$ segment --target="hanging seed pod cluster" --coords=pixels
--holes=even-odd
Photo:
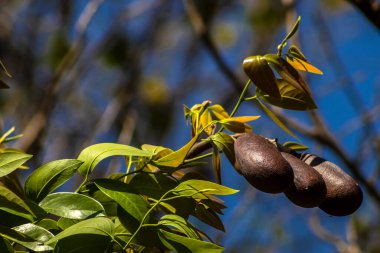
[[[339,216],[343,216],[351,214],[359,208],[362,202],[363,196],[361,189],[352,177],[351,177],[335,164],[315,155],[305,153],[303,154],[280,152],[275,145],[275,144],[263,137],[252,133],[246,133],[237,138],[234,144],[235,155],[238,165],[239,171],[252,186],[264,192],[271,193],[284,193],[288,199],[296,205],[306,208],[318,207],[330,215]]]

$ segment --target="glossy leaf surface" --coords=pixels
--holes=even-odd
[[[112,143],[100,143],[88,147],[83,150],[78,156],[78,160],[83,161],[83,163],[78,170],[81,174],[85,176],[92,172],[95,166],[104,159],[113,156],[129,156],[148,157],[153,156],[151,152],[141,150],[127,145]]]
[[[65,159],[63,160],[59,160],[48,163],[37,169],[28,177],[25,183],[25,192],[28,198],[37,202],[41,201],[42,199],[61,185],[70,179],[83,162],[73,159]]]
[[[89,217],[100,216],[105,215],[105,211],[103,207],[99,202],[92,198],[81,194],[68,192],[60,192],[51,194],[45,197],[39,204],[46,212],[62,217],[73,219],[84,219]]]
[[[148,210],[148,206],[146,201],[130,187],[126,184],[121,182],[109,179],[98,179],[94,181],[96,185],[102,192],[115,201],[129,214],[138,221],[142,221],[143,217]]]
[[[218,245],[208,242],[202,241],[195,239],[189,238],[182,236],[163,230],[159,230],[159,235],[160,239],[166,247],[175,252],[180,253],[219,253],[223,252],[224,248]]]
[[[22,152],[14,151],[6,151],[2,153],[0,153],[0,177],[7,175],[15,170],[20,166],[22,165],[33,156]]]

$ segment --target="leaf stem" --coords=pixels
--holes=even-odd
[[[166,196],[167,195],[173,191],[171,190],[169,190],[169,191],[162,195],[160,199],[147,211],[141,221],[139,226],[128,241],[126,245],[124,246],[123,250],[125,251],[128,247],[132,241],[136,236],[139,231],[140,231],[143,226],[145,221],[150,213],[155,209],[158,204],[160,204]]]
[[[212,156],[212,152],[208,153],[192,158],[188,159],[187,158],[184,162],[184,164],[196,161],[207,157]]]
[[[251,81],[249,78],[245,85],[236,104],[231,113],[229,116],[229,118],[233,117],[237,111],[241,104],[245,99],[244,97],[246,92],[247,91],[249,86],[251,82]],[[222,132],[224,129],[223,125],[219,130],[218,132]]]

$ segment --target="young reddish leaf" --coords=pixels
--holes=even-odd
[[[217,104],[216,104],[214,105],[213,105],[208,108],[215,116],[216,117],[221,120],[229,117],[228,113],[225,110],[221,105]]]
[[[274,74],[267,61],[264,57],[260,56],[253,56],[246,58],[243,62],[243,68],[247,76],[252,80],[254,84],[269,95],[275,97],[280,97],[280,94],[277,85],[276,79]]]
[[[317,68],[306,61],[304,61],[298,58],[292,57],[287,57],[287,62],[293,66],[294,68],[302,71],[306,71],[311,73],[323,75],[323,72]]]
[[[176,168],[182,164],[188,152],[194,144],[198,138],[198,135],[196,135],[184,146],[178,150],[163,157],[155,161],[154,160],[155,165],[160,166],[174,168]]]
[[[214,170],[215,175],[218,184],[222,184],[221,177],[220,160],[220,154],[218,148],[214,143],[213,145],[212,159],[212,163]]]
[[[271,111],[258,99],[257,100],[265,112],[279,127],[290,135],[297,139],[299,139],[296,135],[289,130],[278,118],[275,114]]]

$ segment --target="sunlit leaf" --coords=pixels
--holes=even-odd
[[[179,253],[220,253],[225,249],[221,246],[212,243],[199,240],[182,236],[160,229],[158,234],[160,239],[165,246],[172,251]]]
[[[286,142],[282,145],[284,146],[291,149],[295,151],[303,151],[308,150],[308,147],[302,144],[295,142]]]
[[[243,123],[251,121],[256,120],[261,117],[259,116],[238,116],[236,117],[231,117],[224,119],[220,121],[222,124],[226,122],[234,121],[238,122],[242,122]]]
[[[323,72],[314,66],[307,62],[297,58],[293,57],[287,57],[287,62],[291,65],[296,69],[303,71],[306,71],[311,73],[323,75]]]
[[[213,121],[212,120],[211,113],[207,110],[205,111],[204,111],[200,117],[200,125],[208,135],[211,135],[213,130],[212,125],[209,124]]]
[[[221,120],[229,117],[228,113],[225,110],[221,105],[217,104],[216,104],[214,105],[213,105],[208,108],[210,112],[211,111],[215,116],[215,117]]]
[[[223,132],[219,132],[221,133],[217,133],[210,137],[213,143],[218,146],[219,149],[221,149],[228,159],[232,165],[236,168],[235,166],[237,166],[234,149],[234,141],[231,136]]]
[[[30,208],[21,198],[14,193],[8,189],[2,186],[0,186],[0,210],[22,217],[31,221],[33,221],[34,217],[33,211]]]
[[[128,185],[121,182],[109,179],[96,179],[94,182],[95,184],[102,192],[115,201],[129,214],[137,220],[141,222],[145,214],[148,210],[148,206],[146,201],[138,194],[134,190],[133,188]]]
[[[15,170],[22,165],[33,156],[19,151],[8,150],[7,151],[0,153],[0,177],[7,175]]]
[[[178,150],[163,157],[153,162],[158,166],[160,166],[172,168],[176,168],[182,164],[185,159],[187,154],[193,145],[194,145],[198,138],[198,135],[196,135],[184,146]]]
[[[190,238],[200,239],[200,237],[191,224],[186,220],[182,217],[177,215],[172,214],[168,214],[161,217],[159,223],[157,224],[173,227],[184,234],[185,235]]]
[[[242,122],[234,120],[225,119],[219,122],[223,127],[224,127],[230,131],[236,133],[240,133],[249,132],[251,131],[251,127],[248,125]],[[231,117],[230,119],[232,119]]]
[[[299,50],[297,46],[293,45],[289,47],[288,54],[289,54],[293,57],[297,58],[304,61],[307,61],[306,57],[302,54],[301,50]]]
[[[197,180],[193,179],[195,180],[189,180],[182,182],[176,187],[173,189],[173,193],[181,196],[185,196],[202,199],[203,198],[208,198],[203,194],[224,195],[230,195],[239,192],[239,190],[237,190],[218,184],[209,181],[203,180]]]
[[[258,99],[257,100],[265,112],[279,127],[290,135],[297,139],[299,139],[296,135],[291,132],[279,119],[267,106]]]
[[[35,241],[35,242],[32,243],[28,242],[19,243],[22,245],[36,252],[45,252],[48,250],[52,250],[54,249],[50,246],[46,245],[43,244],[55,236],[50,232],[44,228],[36,225],[32,223],[27,223],[29,224],[24,224],[13,228],[14,230],[27,236]]]
[[[274,54],[268,54],[264,56],[264,57],[282,78],[297,89],[304,92],[310,96],[311,96],[311,92],[309,87],[306,82],[303,78],[297,71],[294,67],[293,67],[285,60],[279,56]],[[268,93],[264,90],[259,87],[262,90],[266,93],[271,96],[272,95]],[[279,96],[276,97],[280,97],[280,94]]]
[[[53,193],[46,196],[39,204],[46,212],[62,217],[73,219],[85,219],[90,217],[101,216],[105,216],[105,211],[103,207],[99,202],[92,198],[81,194],[68,192],[60,192],[58,193]]]
[[[37,202],[41,201],[44,197],[64,183],[71,178],[76,171],[82,164],[83,162],[73,159],[65,159],[63,160],[58,160],[48,163],[37,169],[30,174],[25,183],[25,192],[28,198]]]
[[[96,165],[104,159],[113,156],[129,156],[148,157],[153,156],[151,152],[141,150],[131,146],[121,144],[111,143],[100,143],[88,147],[83,150],[79,155],[77,159],[84,162],[78,170],[81,174],[85,176],[91,173]]]
[[[285,109],[296,110],[310,110],[318,108],[315,104],[313,99],[307,94],[297,89],[284,80],[280,79],[278,80],[281,96],[281,98],[272,97],[266,94],[257,88],[256,94],[263,100],[271,104]]]
[[[84,220],[73,225],[61,232],[54,237],[47,241],[46,244],[50,244],[58,240],[71,236],[81,234],[91,235],[95,235],[112,236],[114,233],[114,223],[109,219],[105,217],[95,217],[97,218],[93,218],[85,220]]]
[[[243,62],[243,68],[246,74],[252,81],[257,87],[264,91],[271,96],[275,97],[279,97],[280,95],[277,84],[275,76],[266,59],[261,56],[252,56],[247,58]]]
[[[0,226],[0,236],[18,244],[19,244],[29,249],[33,250],[33,252],[45,252],[53,249],[52,247],[43,244],[44,242],[39,241],[32,238],[25,234],[9,228],[4,226]],[[38,237],[41,236],[41,233],[35,231],[31,231],[31,234]]]
[[[222,184],[221,177],[220,159],[220,154],[217,146],[214,143],[213,147],[212,158],[212,163],[214,171],[218,184]]]

